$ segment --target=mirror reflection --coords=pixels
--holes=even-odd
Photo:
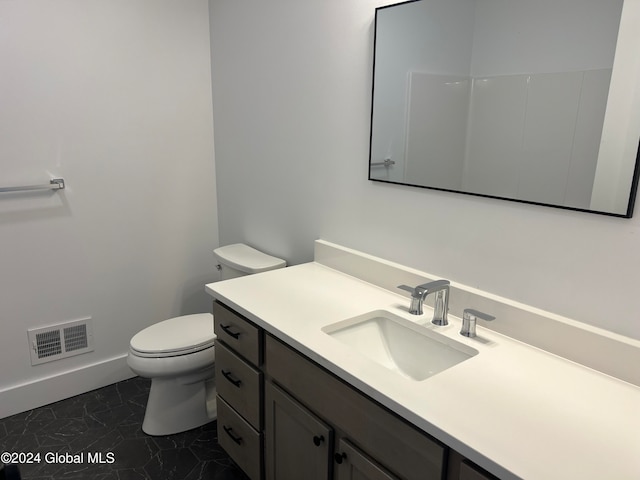
[[[634,175],[638,142],[628,159],[610,158],[622,154],[600,146],[608,129],[620,128],[620,121],[613,118],[615,107],[606,112],[614,92],[610,89],[624,0],[418,0],[376,9],[374,76],[369,179],[488,196],[621,216],[631,216],[635,186]]]

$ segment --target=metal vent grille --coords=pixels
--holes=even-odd
[[[35,346],[38,358],[43,358],[61,354],[62,352],[62,348],[59,329],[36,334],[36,344]]]
[[[64,328],[63,333],[64,337],[65,349],[67,352],[87,348],[88,344],[86,324],[80,324],[75,326]]]
[[[28,330],[28,335],[30,348],[31,360],[32,365],[35,365],[60,359],[88,352],[93,351],[93,338],[90,318],[64,323],[47,327]]]

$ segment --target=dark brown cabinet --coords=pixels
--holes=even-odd
[[[487,472],[464,457],[454,450],[449,449],[447,472],[446,480],[499,480],[498,478]]]
[[[469,480],[489,480],[494,478],[434,438],[404,420],[311,360],[224,305],[214,302],[216,342],[216,373],[218,420],[218,436],[220,444],[251,480]]]
[[[331,450],[333,439],[333,433],[331,428],[275,385],[267,382],[265,386],[265,456],[266,480],[328,480],[330,472]]]
[[[214,330],[217,336],[215,371],[217,393],[217,430],[219,443],[251,480],[261,480],[263,476],[263,421],[262,417],[263,389],[263,374],[259,367],[262,361],[263,330],[219,303],[214,302]]]
[[[336,464],[334,478],[337,480],[399,480],[399,478],[391,474],[362,452],[345,439],[340,439],[334,455]]]
[[[274,383],[297,404],[329,426],[335,438],[339,438],[337,447],[333,447],[329,479],[341,475],[345,478],[375,479],[380,478],[401,478],[409,480],[441,480],[445,463],[446,447],[433,438],[417,429],[310,360],[272,336],[267,334],[265,338],[265,384]],[[265,436],[267,457],[271,454],[269,443],[274,441],[270,431],[269,408],[265,412],[266,417]],[[363,476],[364,472],[374,472],[376,476]],[[364,467],[367,462],[374,468]]]

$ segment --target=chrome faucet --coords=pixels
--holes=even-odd
[[[409,314],[418,315],[423,314],[423,303],[429,293],[435,293],[436,295],[432,324],[443,326],[448,325],[448,321],[447,317],[448,307],[449,290],[450,282],[447,280],[437,280],[414,287],[404,285],[400,285],[397,287],[411,293],[411,302],[409,310]]]
[[[473,309],[468,308],[463,310],[462,327],[460,333],[461,335],[472,338],[477,336],[476,333],[476,327],[477,319],[481,319],[486,321],[490,321],[495,319],[495,317]]]

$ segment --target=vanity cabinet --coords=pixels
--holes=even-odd
[[[331,478],[338,480],[398,480],[398,477],[392,475],[350,443],[348,439],[340,438],[334,445],[334,429],[321,420],[274,384],[267,382],[265,386],[265,444],[266,480],[301,478],[315,480],[327,480]],[[332,462],[334,470],[332,477],[331,473]]]
[[[251,480],[424,480],[488,480],[494,478],[484,474],[458,454],[365,395],[308,358],[220,303],[214,302],[216,344],[216,373],[219,443]]]
[[[297,352],[267,333],[265,337],[265,388],[269,391],[272,387],[309,416],[315,417],[328,426],[329,430],[301,432],[296,441],[301,444],[313,445],[314,437],[321,435],[325,437],[320,443],[322,447],[326,444],[330,451],[328,476],[322,478],[347,478],[386,479],[401,478],[409,480],[440,480],[443,474],[447,449],[441,443],[412,426]],[[273,449],[278,450],[280,438],[288,433],[278,432],[278,411],[268,404],[265,410],[266,421],[265,433],[267,473],[274,460],[271,455]],[[284,451],[274,459],[281,463],[294,462],[295,454],[289,455]],[[278,480],[308,477],[290,477],[278,475]],[[276,478],[268,475],[267,480]],[[275,414],[277,419],[269,418]]]

